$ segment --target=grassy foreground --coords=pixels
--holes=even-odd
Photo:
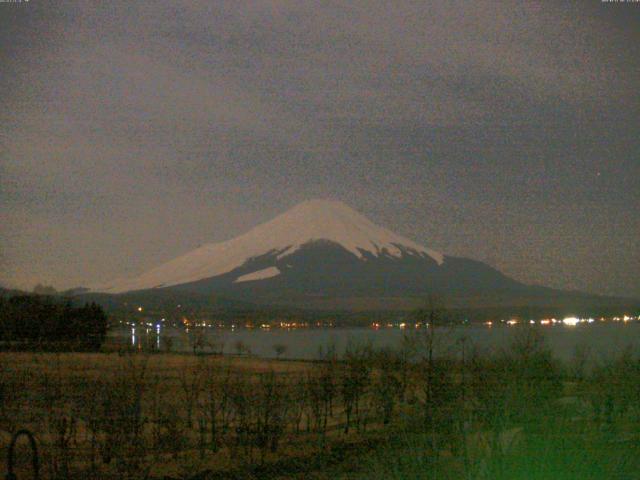
[[[536,331],[527,329],[507,350],[492,353],[436,354],[437,344],[428,334],[408,342],[397,353],[354,346],[339,361],[329,348],[317,363],[233,357],[128,353],[0,353],[0,448],[6,449],[12,432],[24,427],[34,432],[40,449],[42,478],[137,478],[476,479],[640,479],[640,359],[631,352],[623,352],[618,359],[588,368],[585,355],[578,353],[572,365],[561,365],[552,358]],[[28,475],[27,449],[20,446],[18,470]]]

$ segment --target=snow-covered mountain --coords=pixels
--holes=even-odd
[[[93,290],[114,293],[154,288],[161,288],[189,283],[230,273],[254,259],[266,255],[274,255],[277,260],[283,259],[313,242],[324,241],[339,245],[361,261],[382,256],[398,258],[408,255],[432,259],[439,265],[445,260],[442,254],[427,248],[375,224],[342,202],[323,200],[310,200],[296,206],[286,212],[240,236],[224,242],[208,244],[161,265],[134,278],[117,280],[110,284],[97,286]],[[273,264],[265,268],[238,276],[234,281],[239,282],[253,281],[277,276],[282,272]]]
[[[92,288],[93,295],[118,294],[169,299],[173,302],[188,298],[209,302],[234,302],[291,306],[318,309],[370,309],[407,308],[417,305],[429,294],[437,294],[447,298],[451,305],[559,305],[600,304],[607,299],[576,292],[565,292],[539,286],[526,285],[506,276],[490,266],[475,260],[444,255],[377,225],[339,201],[312,200],[302,203],[271,220],[235,238],[224,242],[207,244],[133,278],[118,280]]]

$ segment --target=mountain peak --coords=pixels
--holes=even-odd
[[[281,256],[291,253],[306,243],[316,240],[328,240],[339,244],[359,258],[363,256],[362,251],[367,251],[378,257],[384,251],[393,256],[402,256],[402,248],[430,256],[438,263],[442,263],[444,257],[440,254],[375,224],[357,211],[340,201],[315,199],[302,202],[270,221],[255,228],[244,236],[262,236],[266,234],[281,239],[280,245],[289,247]]]
[[[225,242],[206,244],[201,247],[130,280],[117,281],[107,287],[99,288],[104,291],[120,292],[182,284],[220,275],[230,272],[256,257],[276,252],[278,258],[286,257],[302,247],[315,241],[326,240],[337,244],[362,260],[365,252],[376,257],[383,255],[399,258],[406,254],[430,257],[438,264],[443,264],[443,255],[427,248],[377,225],[344,203],[335,200],[313,199],[302,202],[269,221],[254,228],[244,234]]]
[[[352,229],[359,225],[366,224],[371,226],[375,225],[358,212],[339,200],[312,199],[301,202],[273,219],[257,227],[259,228],[265,225],[281,226],[284,228],[296,226],[298,228],[303,228],[316,239],[315,235],[324,235],[321,229],[331,226],[339,226],[345,229]],[[318,231],[313,232],[308,230],[313,227],[317,227]]]
[[[320,199],[310,199],[302,202],[294,206],[273,220],[287,218],[292,222],[308,223],[317,221],[321,222],[342,222],[346,228],[349,223],[356,224],[366,222],[371,223],[361,214],[346,204],[338,200]]]

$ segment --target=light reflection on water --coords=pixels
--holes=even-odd
[[[294,359],[317,359],[319,349],[334,345],[338,354],[343,352],[349,343],[360,344],[369,344],[375,347],[399,348],[404,336],[413,334],[411,330],[388,328],[378,330],[365,327],[302,329],[287,330],[283,329],[264,330],[228,329],[203,329],[197,334],[193,328],[188,334],[184,329],[157,326],[138,333],[135,327],[110,331],[109,336],[116,341],[125,342],[142,349],[169,349],[174,352],[193,351],[195,335],[201,335],[199,351],[216,353],[222,349],[225,354],[236,354],[240,342],[249,349],[252,354],[262,357],[275,357],[276,345],[284,345],[287,349],[280,357]],[[595,360],[608,358],[630,347],[640,351],[640,322],[626,323],[587,324],[574,327],[561,326],[547,327],[536,327],[544,333],[547,344],[555,356],[566,361],[572,358],[576,349],[588,349]],[[435,330],[441,332],[439,336],[444,347],[454,351],[460,348],[461,339],[467,340],[465,349],[476,347],[481,350],[497,350],[508,346],[519,327],[469,325],[450,328],[445,327]]]

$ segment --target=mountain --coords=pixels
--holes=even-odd
[[[152,291],[168,295],[218,295],[256,303],[303,306],[313,308],[373,309],[384,308],[411,308],[419,304],[427,294],[437,294],[447,298],[452,305],[460,306],[515,305],[543,305],[575,303],[610,303],[611,299],[575,292],[565,292],[538,286],[525,285],[478,261],[445,255],[426,247],[375,224],[348,206],[338,201],[310,200],[296,206],[286,212],[238,237],[224,242],[208,244],[150,270],[134,278],[119,280],[94,287],[91,291],[118,294],[137,291]]]
[[[311,200],[300,204],[270,221],[265,223],[234,239],[224,242],[205,245],[132,279],[123,279],[95,288],[102,291],[114,293],[153,288],[160,288],[189,283],[241,271],[242,275],[234,276],[233,281],[238,283],[264,279],[278,276],[281,272],[276,265],[300,250],[318,242],[329,243],[338,246],[352,258],[364,261],[382,256],[400,258],[405,254],[430,259],[438,264],[443,263],[443,256],[374,224],[366,218],[341,202],[333,201]],[[257,269],[253,267],[263,264],[265,268]]]

